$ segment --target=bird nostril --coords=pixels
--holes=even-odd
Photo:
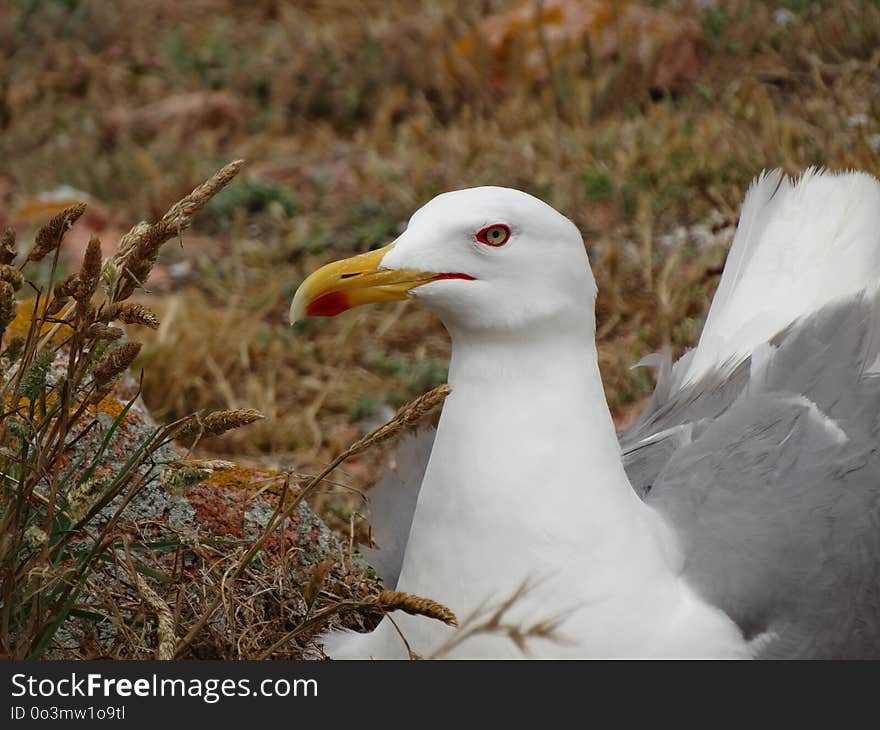
[[[342,279],[347,279],[361,275],[361,272],[357,272],[353,273],[349,273],[341,274],[340,277]]]

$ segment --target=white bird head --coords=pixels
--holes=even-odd
[[[327,265],[314,272],[298,288],[290,309],[291,324],[306,316],[331,316],[365,303],[416,298],[439,316],[450,331],[512,330],[540,325],[543,321],[565,319],[568,312],[582,316],[585,310],[592,316],[596,288],[581,236],[573,223],[544,202],[521,191],[497,187],[481,187],[440,194],[413,214],[404,233],[386,247]]]

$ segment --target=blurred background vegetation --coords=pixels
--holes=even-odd
[[[668,344],[678,352],[695,343],[750,179],[764,168],[781,166],[793,174],[810,165],[880,171],[880,3],[876,0],[676,0],[630,3],[607,0],[395,0],[186,0],[3,0],[0,27],[0,222],[26,234],[74,199],[89,201],[89,211],[68,238],[69,262],[79,261],[90,232],[98,234],[109,255],[122,233],[138,220],[155,220],[173,202],[232,158],[247,158],[246,171],[213,201],[178,245],[167,245],[144,299],[163,321],[142,351],[145,401],[156,417],[167,421],[199,409],[254,407],[268,418],[201,448],[267,466],[315,468],[357,438],[369,424],[445,379],[449,347],[444,331],[429,314],[407,303],[378,306],[288,328],[285,316],[293,291],[306,274],[326,261],[389,243],[416,208],[441,191],[484,184],[518,187],[542,198],[574,220],[583,232],[599,286],[600,355],[610,404],[622,425],[651,391],[651,373],[628,368],[643,355]],[[365,487],[382,459],[369,455],[347,467],[347,480]]]

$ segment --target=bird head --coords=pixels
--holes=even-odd
[[[291,324],[307,316],[332,316],[362,304],[415,298],[438,315],[450,331],[512,330],[566,318],[566,314],[588,312],[592,319],[596,288],[581,236],[573,223],[544,202],[521,191],[497,187],[483,187],[450,192],[437,196],[413,214],[406,229],[391,245],[327,265],[312,273],[298,288],[290,308]]]

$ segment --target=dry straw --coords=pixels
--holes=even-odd
[[[349,458],[399,433],[409,426],[417,422],[442,403],[451,391],[451,387],[444,384],[435,388],[405,406],[388,422],[369,433],[338,456],[326,467],[305,485],[295,499],[281,511],[273,517],[263,534],[251,547],[244,557],[236,575],[240,573],[266,541],[271,533],[288,518],[302,501],[313,492],[332,471]]]
[[[457,626],[457,620],[452,611],[435,601],[399,591],[383,591],[364,600],[355,601],[349,600],[337,601],[316,613],[311,613],[312,606],[329,567],[324,568],[322,563],[316,570],[305,593],[308,609],[306,616],[295,628],[285,634],[256,658],[266,659],[293,639],[326,622],[332,617],[347,612],[354,611],[385,614],[399,610],[411,614],[439,620],[451,626]],[[192,631],[182,641],[178,648],[178,652],[193,639]],[[220,603],[215,602],[201,619],[207,622],[207,617]]]
[[[157,631],[158,637],[158,646],[155,656],[156,660],[173,660],[177,640],[175,635],[173,615],[167,603],[154,591],[147,584],[139,574],[134,572],[138,590],[149,607],[156,613],[158,621]]]
[[[325,582],[327,576],[333,566],[333,562],[332,558],[326,558],[316,566],[308,583],[303,594],[307,606],[311,608],[314,604]]]
[[[174,627],[175,623],[173,614],[167,602],[162,599],[148,584],[137,570],[130,551],[130,541],[127,536],[124,541],[126,560],[129,572],[133,579],[138,591],[146,604],[157,615],[157,627],[158,643],[154,659],[161,660],[170,660],[174,658],[177,641]]]
[[[514,608],[521,604],[529,593],[535,588],[536,584],[524,581],[511,595],[495,604],[489,604],[479,607],[467,617],[458,630],[428,658],[432,659],[446,657],[455,649],[474,637],[480,635],[495,635],[512,641],[523,654],[528,654],[528,641],[542,640],[560,643],[565,640],[559,635],[559,628],[568,614],[563,613],[537,620],[527,625],[509,620],[509,615]]]
[[[442,403],[452,390],[448,385],[441,385],[405,406],[387,423],[371,432],[337,457],[305,485],[295,497],[282,507],[283,499],[279,503],[279,509],[272,517],[260,536],[248,549],[231,572],[229,582],[231,586],[244,573],[251,562],[275,532],[293,513],[306,498],[313,493],[329,474],[347,459],[382,441],[386,440],[418,421]],[[341,601],[317,613],[283,636],[258,657],[266,658],[307,629],[347,609],[355,610],[374,611],[378,608],[384,612],[397,609],[379,605],[377,596],[364,602]],[[209,622],[212,615],[223,602],[220,595],[207,607],[199,620],[182,639],[177,648],[178,657],[195,640]],[[429,607],[427,603],[417,604],[413,595],[406,603],[411,608],[420,608],[426,611],[432,611],[440,620],[455,619],[454,615],[439,604]],[[191,433],[197,430],[197,419],[187,419],[176,426],[179,430],[176,434],[187,431]],[[389,597],[385,597],[386,606],[395,605]]]

